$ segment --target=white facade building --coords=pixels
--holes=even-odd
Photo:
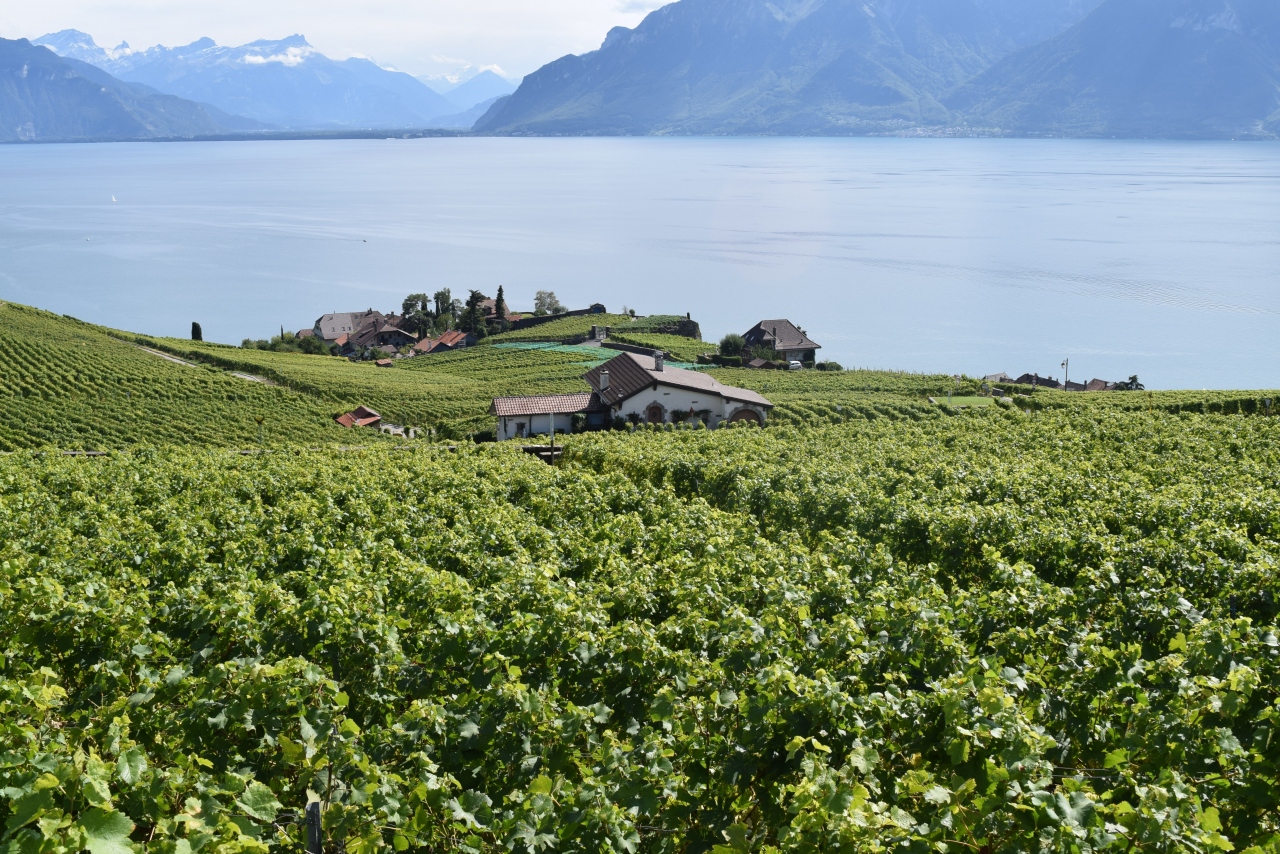
[[[581,394],[496,398],[490,413],[497,417],[497,435],[500,440],[550,433],[552,414],[557,418],[557,431],[570,431],[574,414],[585,415],[587,429],[603,429],[619,418],[629,423],[648,423],[661,424],[683,421],[700,422],[711,428],[730,422],[746,421],[763,425],[773,404],[754,391],[723,385],[708,373],[666,367],[662,356],[648,356],[625,352],[583,375],[594,391]]]

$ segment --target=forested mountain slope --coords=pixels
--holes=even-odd
[[[1018,132],[1078,136],[1234,137],[1273,136],[1280,130],[1280,5],[1272,0],[1109,0],[1083,22],[1043,44],[1009,57],[944,99],[945,104],[975,124]]]
[[[867,0],[681,0],[651,13],[635,30],[615,28],[598,51],[581,56],[565,56],[527,77],[513,96],[496,104],[476,126],[478,131],[536,133],[855,133],[948,122],[951,116],[938,98],[1012,51],[1041,40],[1076,21],[1093,6],[1078,0]]]

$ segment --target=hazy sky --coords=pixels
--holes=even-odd
[[[508,76],[521,76],[560,56],[596,49],[612,26],[635,26],[646,12],[665,4],[662,0],[24,0],[0,3],[0,37],[32,38],[63,29],[79,29],[92,35],[99,44],[110,48],[126,40],[133,48],[186,44],[206,35],[226,46],[301,33],[322,52],[337,59],[359,54],[416,75],[452,74],[465,67],[497,67]]]

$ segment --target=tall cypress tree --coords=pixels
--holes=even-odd
[[[500,285],[496,296],[494,314],[494,320],[496,327],[499,332],[507,330],[507,306],[505,302],[503,286]]]

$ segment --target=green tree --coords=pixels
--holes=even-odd
[[[498,289],[495,304],[493,321],[496,331],[500,332],[506,331],[509,326],[507,318],[508,311],[505,300],[503,287],[500,285]]]
[[[536,292],[534,299],[535,315],[544,316],[550,314],[552,315],[566,313],[567,309],[561,304],[553,291],[544,290],[540,290]]]
[[[479,338],[481,328],[485,326],[485,318],[481,304],[489,298],[480,291],[472,289],[468,298],[465,308],[458,322],[458,328],[464,331],[475,333]]]
[[[193,322],[191,326],[191,340],[201,342],[203,341],[203,337],[201,324],[197,322]]]
[[[719,354],[725,356],[738,356],[742,355],[745,345],[745,339],[740,335],[735,333],[731,333],[724,336],[719,343]]]
[[[434,318],[431,299],[426,293],[418,293],[407,296],[402,303],[402,314],[405,320],[405,326],[407,330],[420,336],[430,331]]]
[[[444,288],[435,292],[433,298],[435,305],[435,317],[440,318],[446,316],[451,316],[456,322],[456,314],[454,310],[455,302],[448,288]]]

